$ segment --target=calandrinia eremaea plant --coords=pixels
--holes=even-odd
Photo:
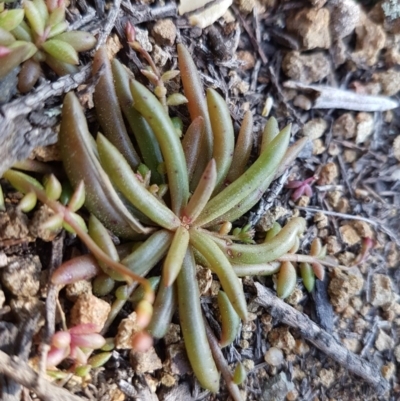
[[[41,62],[45,63],[60,76],[76,72],[79,59],[78,53],[92,49],[96,43],[96,39],[92,34],[82,31],[67,31],[68,25],[65,19],[65,0],[23,0],[23,8],[5,9],[4,4],[0,2],[0,79],[2,79],[16,67],[22,64],[18,80],[18,90],[23,93],[29,91],[36,83],[41,73]]]
[[[179,102],[187,101],[191,122],[181,140],[171,116],[167,99],[160,91],[161,83],[177,76],[176,71],[160,75],[156,70],[152,81],[156,95],[132,77],[118,60],[108,61],[105,49],[99,49],[94,58],[93,69],[95,74],[102,65],[104,70],[94,92],[94,102],[101,131],[95,139],[89,132],[84,113],[77,97],[71,91],[64,98],[59,142],[65,170],[76,194],[84,182],[85,191],[84,204],[91,215],[87,229],[84,221],[77,218],[76,207],[71,207],[72,198],[65,206],[47,197],[45,191],[24,178],[24,174],[10,170],[4,177],[25,194],[32,193],[54,210],[59,218],[55,223],[65,225],[78,234],[93,255],[61,267],[52,278],[54,283],[62,284],[72,277],[79,278],[93,276],[99,270],[92,265],[95,258],[103,272],[97,288],[108,287],[106,280],[131,281],[118,289],[111,315],[115,314],[127,299],[134,301],[141,325],[145,328],[134,340],[135,345],[142,345],[147,337],[163,338],[177,309],[188,356],[195,374],[202,386],[214,392],[218,391],[220,359],[204,323],[196,272],[196,264],[209,268],[218,278],[222,287],[218,297],[221,320],[220,348],[231,344],[237,336],[241,320],[247,320],[247,306],[240,277],[277,274],[276,290],[279,296],[286,298],[295,288],[297,277],[295,262],[310,263],[300,270],[309,290],[315,278],[313,269],[323,252],[320,242],[314,245],[314,255],[297,255],[299,238],[305,229],[305,220],[300,217],[293,218],[283,228],[276,224],[267,234],[264,242],[255,243],[248,227],[234,227],[235,222],[257,203],[270,184],[296,155],[303,141],[289,147],[290,125],[280,131],[275,118],[268,121],[262,136],[261,150],[256,160],[250,164],[250,155],[253,143],[252,113],[246,113],[236,140],[227,102],[214,89],[208,88],[205,97],[199,75],[188,50],[182,45],[178,45],[178,59],[185,100],[181,94]],[[129,255],[120,256],[107,230],[123,239],[136,241],[137,245]],[[152,281],[144,279],[159,262],[162,266],[161,278]],[[144,286],[143,295],[130,298],[135,286],[131,280],[137,280]],[[233,377],[224,373],[224,378],[233,384]],[[156,292],[154,303],[152,297],[153,287]],[[139,44],[131,43],[136,50]],[[317,270],[317,278],[323,273]]]

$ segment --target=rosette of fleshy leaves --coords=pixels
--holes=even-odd
[[[221,355],[211,343],[209,332],[204,322],[196,273],[196,264],[207,267],[218,277],[222,288],[218,296],[221,323],[220,348],[232,343],[239,332],[240,322],[247,320],[247,306],[240,277],[277,274],[277,292],[282,297],[288,296],[294,289],[297,279],[296,263],[304,255],[297,255],[299,239],[306,226],[305,220],[299,216],[268,232],[264,242],[255,243],[251,226],[235,227],[235,221],[247,212],[258,202],[273,180],[281,175],[306,143],[304,138],[289,147],[290,125],[280,131],[276,118],[269,119],[262,135],[259,156],[252,164],[250,158],[253,143],[253,125],[251,112],[247,112],[236,138],[227,103],[216,90],[208,89],[204,95],[201,79],[188,50],[182,45],[178,45],[178,71],[159,72],[152,61],[144,75],[150,79],[155,94],[133,78],[132,74],[116,59],[110,62],[105,49],[101,48],[96,52],[93,63],[94,75],[101,67],[103,72],[96,86],[93,98],[101,131],[96,139],[90,134],[84,113],[77,97],[71,91],[64,99],[59,141],[65,171],[73,187],[77,188],[83,181],[85,186],[85,206],[90,213],[87,237],[73,227],[88,247],[103,272],[95,287],[104,293],[127,277],[137,277],[143,285],[154,286],[156,293],[153,307],[148,286],[142,297],[132,299],[136,284],[129,283],[118,288],[108,323],[128,299],[135,304],[141,328],[146,326],[146,332],[157,339],[164,336],[177,309],[189,360],[194,372],[203,387],[218,392],[220,370],[235,400],[240,400],[240,394]],[[91,261],[85,269],[81,260],[61,267],[53,276],[53,283],[64,284],[68,277],[96,274]],[[170,118],[170,105],[187,103],[191,124],[184,130],[182,121]],[[182,80],[184,95],[175,94],[167,95],[166,83],[179,75]],[[124,240],[131,240],[136,243],[129,251],[117,249],[108,231]],[[162,265],[161,279],[143,280],[160,261]],[[128,41],[148,62],[150,58],[132,37],[132,31]],[[143,330],[133,341],[134,346],[145,343]],[[37,190],[27,184],[24,191]],[[181,140],[180,131],[186,132]],[[64,213],[64,222],[69,213]]]
[[[41,62],[45,63],[60,76],[77,72],[77,66],[80,62],[78,53],[90,50],[96,45],[96,38],[88,32],[80,31],[67,31],[68,25],[65,19],[65,0],[23,0],[23,9],[6,9],[3,4],[0,14],[0,80],[16,67],[22,64],[18,80],[18,90],[23,93],[29,91],[36,83],[41,73]]]

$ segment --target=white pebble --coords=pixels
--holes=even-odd
[[[271,347],[266,353],[264,357],[265,361],[272,366],[280,366],[283,361],[283,351],[275,347]]]

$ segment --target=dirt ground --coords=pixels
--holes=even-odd
[[[227,100],[234,123],[240,122],[246,110],[252,110],[255,122],[254,143],[260,136],[268,114],[275,116],[281,127],[292,122],[293,140],[306,136],[311,139],[288,172],[244,219],[243,224],[250,222],[257,232],[265,232],[275,222],[299,215],[307,219],[308,227],[299,249],[306,254],[313,238],[318,237],[327,245],[327,254],[349,269],[328,268],[325,280],[309,295],[300,279],[294,292],[285,302],[297,311],[303,312],[316,326],[307,326],[295,317],[290,325],[280,304],[267,304],[254,281],[274,290],[273,278],[245,278],[244,285],[249,304],[250,320],[242,325],[240,335],[223,353],[232,368],[239,359],[247,370],[247,381],[240,387],[244,401],[400,400],[399,372],[400,354],[399,254],[400,238],[400,109],[398,105],[400,86],[400,6],[396,0],[368,1],[338,0],[283,1],[275,0],[237,0],[212,24],[204,28],[191,25],[187,14],[180,16],[175,3],[88,2],[80,0],[69,2],[68,22],[106,40],[108,51],[116,55],[137,74],[143,61],[127,46],[123,27],[128,19],[135,27],[138,40],[162,71],[176,66],[176,43],[182,42],[190,49],[206,87],[216,88]],[[0,213],[0,350],[40,369],[40,356],[52,330],[46,327],[46,299],[55,300],[55,293],[47,293],[48,275],[64,260],[83,248],[76,239],[65,233],[49,235],[40,231],[40,224],[49,215],[44,206],[25,216],[15,208],[21,197],[2,179],[7,211]],[[118,336],[121,343],[105,366],[94,370],[84,378],[73,375],[64,376],[57,384],[82,399],[107,401],[152,400],[228,400],[229,396],[223,382],[219,394],[202,390],[190,372],[176,318],[166,338],[156,342],[153,352],[142,355],[123,348],[123,335],[129,332],[129,319],[132,309],[127,304],[106,336]],[[4,155],[3,167],[8,168],[19,158],[30,153],[39,160],[57,163],[60,159],[55,143],[62,93],[68,86],[56,90],[51,72],[39,85],[42,90],[22,97],[11,89],[0,107],[2,118],[16,118],[16,111],[26,106],[23,117],[30,124],[28,135],[10,140],[17,150]],[[101,299],[91,295],[91,283],[85,282],[59,292],[60,305],[70,320],[71,309],[107,316],[113,298],[109,295]],[[34,385],[8,376],[0,369],[0,390],[12,392],[4,400],[35,399]],[[219,283],[209,275],[210,288],[201,301],[211,326],[216,325],[215,298]],[[84,73],[77,81],[80,98],[86,100],[88,121],[94,121],[91,99],[93,84]],[[288,181],[303,181],[311,177],[311,190],[294,199],[294,189],[286,187]],[[83,68],[91,62],[92,52],[81,57]],[[331,336],[325,343],[318,327]],[[42,118],[45,109],[52,110],[51,117]],[[10,141],[0,132],[0,143]],[[350,351],[362,359],[354,359],[345,352]]]

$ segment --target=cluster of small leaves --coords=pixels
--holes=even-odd
[[[67,31],[68,25],[65,19],[65,0],[24,0],[23,8],[9,9],[4,7],[4,3],[0,3],[0,80],[22,63],[22,67],[19,74],[18,87],[19,91],[23,93],[28,92],[36,83],[42,71],[39,63],[44,62],[59,75],[63,75],[76,72],[79,61],[78,53],[92,49],[96,43],[95,37],[88,32],[78,31]]]
[[[103,336],[99,334],[101,328],[96,325],[88,323],[89,324],[80,324],[64,331],[59,331],[54,334],[51,341],[51,347],[47,357],[47,368],[54,368],[66,359],[73,361],[73,369],[76,374],[82,376],[86,376],[92,367],[96,368],[105,364],[110,358],[113,353],[109,352],[113,349],[113,343],[112,339],[107,341]],[[90,354],[97,349],[104,351],[90,358]]]

